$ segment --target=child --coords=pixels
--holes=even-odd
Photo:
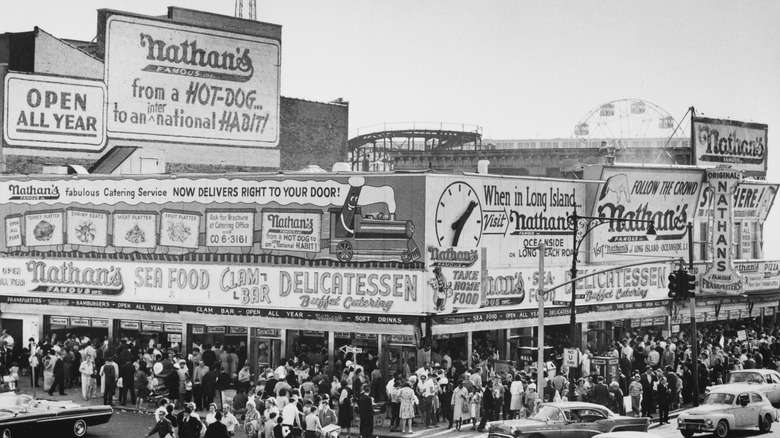
[[[17,362],[13,362],[11,368],[10,366],[9,373],[11,378],[9,384],[9,389],[12,391],[17,391],[18,387],[19,373],[19,367]]]

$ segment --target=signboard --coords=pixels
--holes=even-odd
[[[279,143],[280,69],[281,62],[280,43],[271,39],[191,26],[173,22],[114,14],[109,17],[106,24],[105,75],[107,86],[107,130],[114,137],[175,142],[260,148],[275,147]]]
[[[572,367],[578,367],[580,362],[579,353],[579,349],[568,348],[564,348],[563,361],[563,366]]]
[[[262,336],[275,337],[279,337],[280,334],[278,329],[256,328],[254,330],[254,336]]]
[[[139,330],[140,326],[140,322],[136,321],[129,321],[121,320],[120,323],[120,327],[121,329],[132,330]]]
[[[148,332],[162,332],[163,327],[162,323],[152,322],[142,322],[141,325],[141,331]]]
[[[91,326],[95,328],[107,328],[109,325],[109,321],[108,319],[104,319],[92,318],[91,321]]]
[[[39,246],[63,245],[64,241],[64,211],[53,211],[24,214],[25,234],[25,245],[30,247]]]
[[[286,209],[262,209],[262,229],[261,248],[268,250],[282,249],[309,252],[319,252],[321,248],[320,241],[322,222],[322,210]]]
[[[67,235],[67,243],[74,245],[85,245],[99,247],[106,247],[108,244],[108,212],[86,210],[70,208],[66,210]]]
[[[73,326],[89,327],[90,325],[90,320],[89,318],[77,317],[70,317],[70,325]]]
[[[762,222],[765,221],[774,201],[780,186],[779,184],[771,184],[758,181],[752,181],[742,180],[737,185],[734,191],[732,206],[732,214],[735,222],[756,221]],[[700,199],[697,205],[696,214],[697,218],[710,219],[714,217],[714,211],[711,206],[715,188],[710,185],[705,184],[702,190]]]
[[[476,176],[429,175],[426,196],[428,230],[426,246],[440,248],[452,247],[460,251],[482,247],[488,248],[487,269],[499,268],[538,267],[537,248],[540,242],[546,244],[545,261],[547,266],[564,266],[571,263],[571,230],[568,219],[576,206],[582,209],[585,202],[586,183],[582,181],[542,180],[537,178]]]
[[[168,336],[168,342],[175,343],[181,343],[182,341],[182,334],[180,333],[168,333],[167,338]]]
[[[244,247],[253,246],[253,241],[255,210],[250,210],[226,209],[221,210],[206,209],[206,245],[210,247]]]
[[[763,309],[763,314],[765,317],[774,315],[775,311],[774,307],[766,307],[764,308]]]
[[[157,218],[158,214],[156,212],[142,213],[138,212],[116,211],[113,215],[113,245],[121,248],[125,247],[138,249],[143,248],[151,249],[157,247]]]
[[[226,327],[224,326],[208,326],[206,329],[207,333],[212,334],[225,334],[226,332]]]
[[[170,323],[164,323],[163,326],[163,331],[166,332],[182,332],[183,330],[183,326],[182,324]]]
[[[481,249],[472,249],[442,248],[430,246],[426,250],[428,257],[428,264],[432,269],[433,277],[428,283],[430,292],[434,299],[434,311],[440,313],[465,308],[478,308],[481,304],[482,291],[480,255]]]
[[[232,326],[230,327],[229,328],[229,334],[234,335],[244,335],[248,333],[248,331],[247,327],[240,327]]]
[[[106,93],[105,85],[101,81],[16,73],[7,73],[5,77],[4,121],[3,132],[5,141],[12,146],[77,151],[99,151],[104,147],[106,140],[105,109],[104,105]]]
[[[741,179],[741,171],[724,168],[707,170],[707,179],[713,192],[711,205],[714,212],[710,236],[710,245],[712,249],[712,262],[701,277],[700,295],[714,294],[737,295],[741,294],[744,286],[741,275],[733,265],[733,254],[732,250],[733,238],[733,195],[737,184]]]
[[[192,328],[192,334],[204,334],[205,332],[205,327],[203,326],[197,325],[193,325]]]
[[[22,214],[13,214],[15,215],[10,215],[5,218],[5,236],[6,240],[5,243],[7,248],[22,246]]]
[[[767,158],[768,148],[767,138],[768,126],[764,124],[743,122],[721,119],[698,117],[692,117],[692,143],[694,151],[694,165],[709,165],[730,164],[735,170],[766,173],[768,164]]]
[[[56,317],[52,316],[51,318],[50,316],[50,324],[55,325],[68,325],[70,320],[66,317]]]
[[[645,257],[649,254],[655,257],[688,257],[687,223],[693,220],[702,184],[702,174],[685,169],[608,166],[602,170],[602,178],[606,181],[599,186],[592,215],[599,218],[620,220],[606,223],[592,229],[590,242],[593,262],[625,262],[627,257]],[[645,235],[649,225],[635,220],[653,220],[657,234],[654,240]]]
[[[199,235],[201,215],[187,212],[168,210],[162,210],[161,215],[161,222],[160,245],[196,249],[199,247]]]
[[[745,330],[739,330],[737,331],[738,339],[739,341],[743,341],[747,340],[747,335]]]

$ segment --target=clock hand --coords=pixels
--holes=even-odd
[[[452,229],[456,231],[453,233],[452,247],[457,246],[461,232],[466,222],[472,213],[477,204],[473,199],[469,204],[466,210],[461,217],[452,224]]]

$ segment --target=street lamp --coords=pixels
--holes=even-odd
[[[648,240],[654,241],[656,237],[656,231],[652,220],[599,217],[583,216],[577,215],[576,206],[568,220],[570,225],[573,229],[573,251],[572,256],[571,279],[576,280],[577,276],[577,263],[579,249],[586,236],[595,228],[606,223],[619,222],[617,223],[634,222],[646,223],[649,224],[646,234]],[[572,280],[571,289],[572,293],[570,307],[570,324],[572,348],[578,348],[580,343],[576,341],[576,288],[577,282]]]

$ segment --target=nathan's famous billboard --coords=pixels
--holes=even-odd
[[[276,147],[279,141],[280,70],[281,60],[280,43],[273,39],[202,28],[161,20],[119,15],[111,15],[106,24],[105,76],[107,87],[107,127],[110,136],[121,138],[155,140],[171,142],[248,147]]]
[[[765,173],[768,165],[768,144],[767,140],[768,126],[764,124],[700,117],[692,117],[692,145],[694,152],[694,164],[701,165],[719,165],[726,164],[731,165],[734,170]]]
[[[638,261],[651,257],[688,257],[687,224],[693,220],[702,185],[703,172],[685,169],[620,166],[605,166],[602,172],[602,182],[597,191],[591,216],[602,218],[607,222],[592,229],[590,240],[591,262],[618,262],[625,263],[633,257]],[[649,223],[640,221],[653,221],[657,234],[655,238],[647,235]]]
[[[242,177],[135,177],[99,177],[28,179],[7,179],[0,182],[0,213],[3,223],[0,253],[7,252],[60,251],[65,256],[76,253],[99,254],[142,253],[166,259],[178,260],[185,256],[205,260],[224,258],[228,255],[263,255],[259,263],[299,265],[326,261],[331,266],[359,268],[370,265],[377,268],[422,269],[421,247],[425,233],[424,196],[407,196],[425,191],[425,176],[393,175],[369,176],[350,175],[298,176],[247,175]]]
[[[585,199],[585,181],[480,175],[430,175],[427,180],[426,201],[428,212],[427,218],[426,259],[430,264],[433,253],[439,254],[438,261],[445,257],[450,247],[458,253],[483,247],[487,249],[486,263],[488,268],[528,266],[538,266],[538,247],[541,242],[545,245],[545,264],[550,265],[565,265],[571,262],[571,231],[569,219],[576,206],[582,212]]]
[[[757,221],[761,222],[765,221],[776,197],[780,184],[774,184],[761,181],[742,180],[736,187],[733,194],[732,209],[732,214],[734,222],[749,221]],[[712,201],[716,189],[710,184],[705,184],[701,193],[700,199],[697,205],[696,217],[700,219],[711,219],[715,216]]]

